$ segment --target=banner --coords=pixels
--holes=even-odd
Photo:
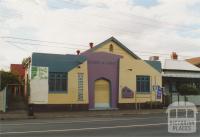
[[[32,66],[31,73],[31,79],[48,79],[48,68],[46,67],[40,67]]]
[[[156,95],[157,99],[161,99],[162,97],[162,89],[159,85],[158,87],[157,90],[156,94],[157,92],[157,97]]]

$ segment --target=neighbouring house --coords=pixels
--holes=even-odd
[[[18,96],[24,96],[24,83],[25,69],[23,65],[21,64],[12,64],[11,63],[10,68],[11,73],[12,73],[18,77],[19,83],[17,83],[9,84],[9,87],[11,91],[11,94]]]
[[[72,55],[68,54],[64,55],[60,54],[38,53],[33,53],[27,64],[26,71],[26,80],[30,82],[25,82],[29,88],[29,93],[28,102],[32,105],[34,110],[38,111],[55,110],[85,110],[108,109],[133,108],[137,106],[137,104],[143,104],[149,101],[155,101],[162,102],[162,94],[160,90],[162,86],[161,65],[160,61],[144,61],[121,43],[113,37],[112,37],[95,46],[91,42],[89,45],[90,49],[81,53],[78,49],[76,55]]]
[[[191,85],[197,88],[200,88],[200,68],[199,68],[194,65],[190,63],[185,60],[178,60],[178,56],[174,51],[171,55],[171,59],[166,59],[163,65],[163,70],[162,74],[163,80],[163,87],[164,87],[166,92],[168,93],[172,93],[177,92],[178,89],[181,85],[186,84]]]
[[[192,64],[200,68],[200,57],[194,57],[196,58],[187,59],[186,61],[190,62]]]

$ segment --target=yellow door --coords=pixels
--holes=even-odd
[[[110,86],[109,81],[101,79],[102,80],[99,80],[95,81],[95,108],[109,108],[110,106]]]

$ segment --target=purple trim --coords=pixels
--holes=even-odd
[[[95,53],[90,53],[86,55],[88,63],[88,82],[89,88],[88,86],[89,98],[89,109],[94,109],[94,85],[96,80],[101,79],[105,79],[109,81],[110,83],[110,90],[111,88],[110,95],[110,104],[111,108],[117,108],[118,96],[119,77],[119,62],[120,56],[103,52],[93,52]]]

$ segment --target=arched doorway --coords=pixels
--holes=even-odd
[[[94,105],[95,109],[99,109],[97,108],[103,109],[110,108],[110,82],[107,80],[103,79],[99,79],[95,81],[94,96]]]

